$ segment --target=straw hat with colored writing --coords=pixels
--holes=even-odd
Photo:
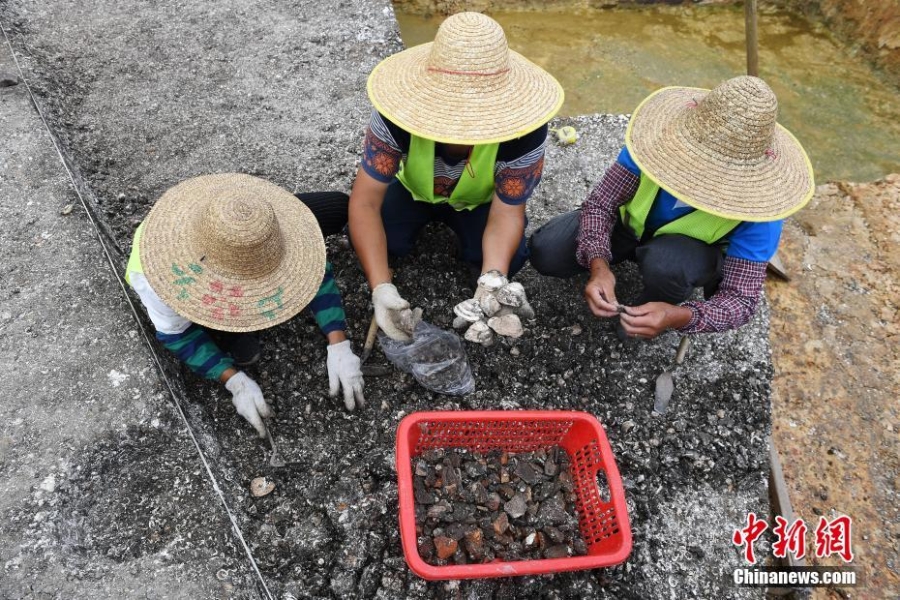
[[[558,111],[564,99],[563,90],[554,77],[516,52],[509,50],[504,32],[496,21],[479,13],[463,12],[447,18],[441,25],[433,42],[420,45],[388,57],[375,67],[368,80],[368,94],[375,108],[396,125],[417,136],[440,142],[466,145],[496,143],[523,136],[549,121]]]
[[[663,88],[646,98],[633,113],[626,134],[626,146],[641,170],[662,187],[690,206],[718,216],[746,221],[771,221],[785,218],[805,205],[815,192],[812,166],[802,146],[789,131],[777,123],[777,101],[773,92],[761,78],[741,76],[727,80],[712,90],[678,87]]]
[[[154,291],[180,315],[197,324],[221,331],[245,332],[263,329],[290,319],[311,302],[321,285],[325,268],[325,245],[318,223],[309,209],[290,192],[259,178],[242,174],[216,174],[192,178],[169,189],[154,206],[143,223],[139,251],[144,274]]]

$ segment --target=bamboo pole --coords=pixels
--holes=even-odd
[[[747,55],[747,74],[753,76],[758,76],[758,50],[757,7],[757,0],[745,0],[745,24]]]

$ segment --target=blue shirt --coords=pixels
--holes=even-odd
[[[768,222],[743,222],[730,232],[722,241],[728,243],[726,256],[757,262],[767,262],[777,251],[784,220],[777,220]],[[645,227],[646,231],[655,231],[664,225],[695,210],[666,191],[661,187],[647,217]],[[641,172],[627,149],[623,147],[616,161],[636,175],[640,176]]]

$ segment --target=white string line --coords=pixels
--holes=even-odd
[[[199,443],[182,408],[180,400],[164,369],[147,331],[139,316],[135,306],[118,271],[101,232],[85,200],[63,153],[36,99],[22,69],[5,28],[0,21],[0,27],[20,77],[62,163],[85,212],[96,234],[114,277],[124,296],[146,344],[168,390],[173,404],[182,420],[204,466],[208,477],[226,512],[236,535],[246,554],[268,599],[275,600],[268,588],[256,561],[242,533],[235,517],[230,508]]]

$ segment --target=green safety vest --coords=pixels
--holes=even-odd
[[[140,240],[144,224],[142,221],[135,231],[132,248],[126,268],[125,281],[131,286],[129,275],[132,271],[138,273],[143,274],[143,270],[139,250]]]
[[[743,222],[739,220],[728,219],[710,214],[697,209],[662,226],[653,233],[653,237],[669,234],[681,234],[698,240],[708,244],[714,244],[723,238],[735,228]],[[648,215],[661,187],[642,172],[638,189],[633,199],[620,207],[620,215],[623,223],[639,240],[643,239],[646,221]]]
[[[490,202],[493,196],[495,187],[494,168],[499,147],[498,143],[493,144],[475,145],[459,180],[449,198],[434,195],[434,177],[435,141],[411,135],[410,147],[406,160],[402,162],[397,177],[402,184],[411,194],[415,200],[432,203],[448,203],[456,210],[472,210],[479,206]]]

